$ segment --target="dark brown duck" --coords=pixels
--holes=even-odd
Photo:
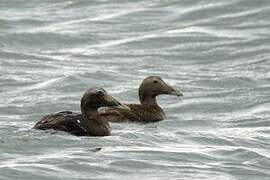
[[[141,84],[139,88],[139,96],[140,104],[125,104],[131,109],[129,110],[124,110],[112,108],[104,108],[100,111],[103,116],[106,116],[109,121],[114,122],[128,121],[149,122],[154,122],[163,120],[165,118],[165,114],[163,110],[158,104],[156,98],[158,95],[165,94],[179,96],[183,96],[183,94],[182,93],[163,81],[159,76],[150,76],[146,78],[145,78]]]
[[[69,133],[80,136],[84,135],[87,136],[107,136],[111,134],[111,129],[108,121],[105,117],[100,115],[97,108],[104,107],[113,107],[116,109],[125,109],[130,110],[127,106],[120,103],[107,93],[104,89],[100,88],[91,88],[86,91],[81,99],[81,113],[75,113],[68,111],[64,111],[57,113],[48,115],[44,117],[38,122],[36,124],[33,128],[35,129],[39,129],[43,130],[52,129],[69,132]]]

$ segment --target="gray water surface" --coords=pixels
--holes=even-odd
[[[270,0],[205,0],[201,1],[189,0],[167,0],[115,1],[103,0],[97,1],[60,0],[56,1],[50,0],[0,0],[0,180],[15,180],[106,179],[177,179],[192,180],[196,179],[247,180],[270,180],[270,19]],[[86,89],[93,86],[101,86],[122,102],[138,102],[137,92],[140,82],[148,75],[159,75],[167,82],[182,90],[184,97],[160,96],[158,101],[167,114],[166,120],[153,124],[118,123],[112,124],[112,137],[76,137],[63,132],[51,133],[30,129],[45,114],[63,110],[79,111],[79,104],[81,96]]]

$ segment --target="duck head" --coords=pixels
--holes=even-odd
[[[96,111],[101,107],[113,107],[121,109],[130,110],[129,107],[121,103],[114,98],[106,92],[107,91],[102,88],[98,87],[95,87],[91,88],[86,91],[81,99],[81,110],[83,114],[87,114],[87,112],[92,111]]]
[[[158,76],[150,76],[146,78],[145,78],[141,84],[139,88],[139,96],[141,104],[151,104],[156,103],[155,97],[162,94],[172,95],[179,96],[183,96],[183,94],[178,90],[174,88],[167,83],[166,83]]]

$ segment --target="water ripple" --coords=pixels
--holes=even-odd
[[[202,1],[178,0],[170,1],[86,1],[68,0],[50,1],[30,0],[25,2],[4,0],[0,2],[0,117],[0,179],[129,179],[263,179],[269,179],[270,112],[269,86],[270,79],[269,42],[269,2],[265,0],[256,1],[250,0],[216,1],[208,0]],[[158,97],[158,102],[167,114],[166,120],[152,124],[122,123],[112,124],[112,137],[76,137],[63,132],[50,131],[46,132],[30,129],[45,114],[63,110],[80,111],[80,98],[86,89],[93,86],[101,86],[122,102],[138,103],[138,88],[143,78],[150,75],[158,75],[185,94],[180,98],[162,95]]]

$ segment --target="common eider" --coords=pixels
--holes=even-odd
[[[159,76],[149,76],[144,79],[139,88],[139,96],[140,104],[126,104],[130,109],[129,111],[125,110],[118,109],[112,108],[101,108],[100,112],[102,116],[106,116],[107,119],[112,122],[134,121],[141,122],[154,122],[163,120],[165,118],[165,114],[162,108],[158,104],[156,98],[158,95],[165,94],[179,96],[183,96],[182,93],[163,81]]]
[[[39,129],[44,130],[51,129],[69,132],[74,135],[83,136],[107,136],[111,134],[111,128],[107,119],[99,114],[98,108],[103,107],[113,107],[117,109],[129,110],[129,107],[119,102],[107,93],[103,88],[95,87],[96,88],[91,88],[86,91],[81,99],[81,113],[74,113],[70,111],[64,111],[48,115],[43,117],[40,121],[35,124],[34,129]]]

